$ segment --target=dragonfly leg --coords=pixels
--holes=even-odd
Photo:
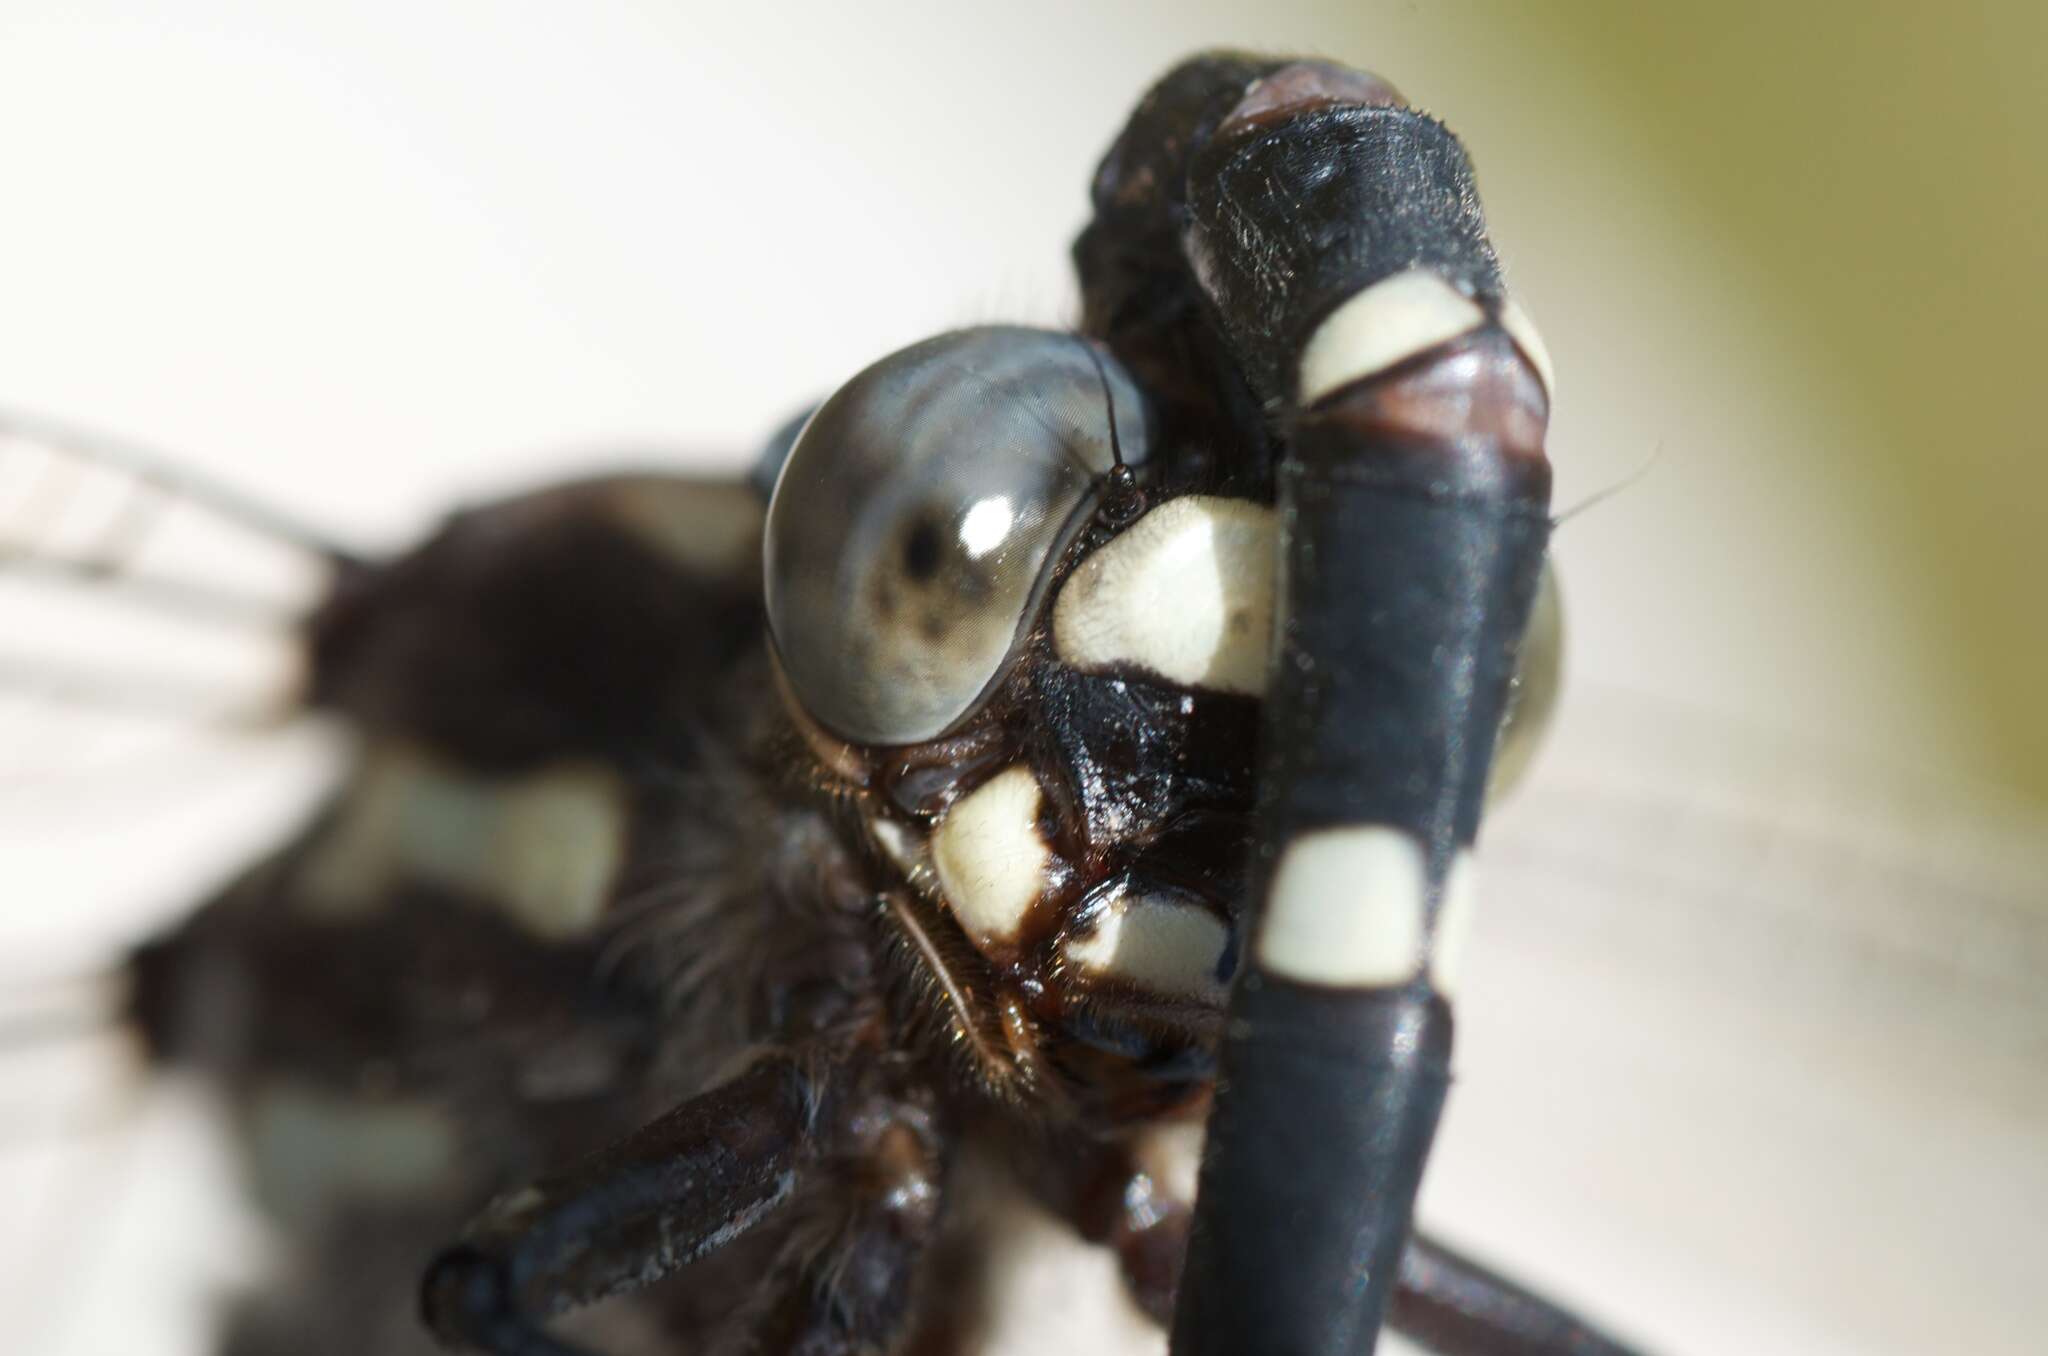
[[[1640,1356],[1638,1349],[1622,1344],[1571,1313],[1474,1260],[1430,1238],[1417,1233],[1404,1251],[1389,1314],[1389,1326],[1439,1356]]]
[[[1439,1242],[1419,1234],[1412,1236],[1403,1254],[1389,1312],[1388,1326],[1437,1356],[1644,1356],[1637,1348],[1622,1344],[1562,1307]],[[1163,1326],[1171,1320],[1177,1282],[1192,1216],[1184,1206],[1163,1212],[1143,1228],[1120,1229],[1111,1236],[1131,1299]]]
[[[430,1266],[422,1288],[422,1315],[440,1342],[454,1350],[486,1352],[496,1356],[573,1356],[577,1349],[548,1335],[540,1324],[555,1314],[648,1284],[735,1239],[791,1197],[812,1159],[808,1145],[830,1087],[791,1056],[764,1059],[740,1076],[681,1105],[618,1143],[564,1170],[499,1198]]]
[[[1622,1344],[1564,1308],[1435,1240],[1419,1234],[1412,1236],[1401,1258],[1387,1325],[1436,1356],[1643,1356],[1639,1349]],[[1143,1228],[1121,1228],[1111,1235],[1132,1300],[1163,1326],[1170,1322],[1192,1215],[1184,1206],[1163,1211]]]
[[[1389,1313],[1389,1326],[1438,1356],[1641,1356],[1637,1350],[1601,1333],[1584,1319],[1420,1231],[1411,1235],[1400,1260]],[[1187,1250],[1192,1213],[1185,1184],[1178,1181],[1166,1153],[1121,1152],[1094,1166],[1074,1155],[1081,1171],[1064,1209],[1085,1236],[1116,1251],[1130,1299],[1163,1326],[1170,1322]]]
[[[931,1108],[916,1096],[847,1095],[798,1056],[765,1059],[741,1076],[686,1103],[603,1152],[493,1203],[430,1268],[421,1295],[427,1324],[446,1346],[503,1356],[575,1356],[579,1349],[547,1334],[541,1325],[549,1316],[651,1283],[736,1239],[772,1212],[790,1221],[771,1277],[737,1316],[752,1352],[834,1356],[888,1347],[911,1319],[916,1264],[939,1218],[944,1146]]]
[[[820,1165],[814,1196],[807,1192],[806,1218],[783,1249],[783,1266],[763,1295],[747,1350],[766,1356],[847,1356],[894,1349],[919,1312],[914,1285],[926,1246],[938,1227],[943,1188],[944,1150],[928,1109],[918,1104],[877,1097],[848,1116],[854,1140],[847,1150]]]

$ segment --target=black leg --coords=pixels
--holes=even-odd
[[[1409,1237],[1395,1278],[1387,1325],[1438,1356],[1641,1356],[1641,1352],[1602,1333],[1576,1315],[1419,1231]],[[1170,1322],[1187,1248],[1191,1211],[1140,1163],[1119,1154],[1092,1172],[1083,1171],[1060,1205],[1086,1237],[1115,1249],[1131,1299],[1163,1326]]]
[[[471,1224],[463,1241],[442,1254],[429,1269],[422,1288],[423,1317],[437,1338],[450,1349],[486,1352],[496,1356],[575,1356],[576,1349],[551,1338],[538,1326],[548,1316],[650,1283],[736,1238],[793,1195],[808,1158],[814,1125],[830,1099],[830,1087],[793,1058],[766,1058],[739,1077],[682,1105],[619,1143],[561,1172],[498,1199]]]
[[[1570,1312],[1475,1261],[1421,1234],[1414,1234],[1403,1251],[1386,1325],[1437,1356],[1643,1356],[1639,1349],[1619,1343]],[[1145,1229],[1111,1234],[1133,1300],[1163,1325],[1171,1320],[1174,1284],[1185,1249],[1190,1215],[1182,1206],[1165,1212]]]
[[[1471,1259],[1420,1234],[1412,1239],[1403,1256],[1388,1325],[1440,1356],[1639,1356],[1638,1350],[1613,1340],[1573,1315]]]
[[[845,1356],[894,1350],[913,1318],[918,1263],[938,1223],[944,1167],[940,1138],[926,1107],[877,1097],[848,1115],[855,1138],[844,1153],[820,1167],[811,1215],[794,1231],[773,1285],[765,1288],[748,1349],[759,1356]]]

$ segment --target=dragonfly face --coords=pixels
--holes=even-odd
[[[945,1349],[969,1341],[979,1307],[971,1161],[987,1160],[1118,1254],[1138,1303],[1166,1321],[1192,1237],[1176,1352],[1368,1351],[1385,1310],[1444,1352],[1617,1352],[1568,1316],[1409,1231],[1409,1212],[1444,1088],[1462,878],[1543,560],[1548,358],[1502,287],[1458,142],[1369,75],[1223,54],[1185,63],[1149,93],[1096,176],[1096,219],[1076,245],[1086,311],[1079,335],[990,326],[928,339],[855,375],[777,449],[774,495],[656,476],[599,479],[468,512],[396,561],[348,561],[310,628],[311,702],[346,716],[363,743],[354,776],[305,835],[136,958],[137,1011],[160,1060],[208,1071],[240,1112],[258,1177],[309,1257],[377,1277],[359,1312],[323,1293],[246,1316],[246,1343],[318,1325],[344,1350],[395,1344],[391,1275],[420,1275],[425,1322],[446,1346],[512,1354],[614,1349],[649,1331],[689,1347],[831,1352]],[[1186,1145],[1218,1082],[1225,1069],[1200,1201],[1169,1189],[1162,1144]]]

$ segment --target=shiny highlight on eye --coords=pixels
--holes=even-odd
[[[799,436],[784,465],[768,513],[764,547],[768,627],[790,691],[817,725],[857,745],[903,746],[934,738],[972,713],[996,683],[1038,610],[1052,566],[1099,499],[1120,450],[1126,465],[1145,460],[1144,403],[1130,376],[1089,341],[1068,333],[998,326],[952,332],[902,350],[857,375],[822,405]]]

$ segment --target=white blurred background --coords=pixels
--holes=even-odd
[[[49,413],[177,451],[184,464],[371,550],[406,542],[451,505],[652,448],[737,467],[789,412],[889,347],[967,321],[1070,317],[1066,254],[1095,161],[1142,88],[1178,56],[1207,44],[1326,54],[1376,69],[1463,134],[1515,289],[1543,328],[1561,377],[1552,441],[1561,510],[1649,470],[1560,531],[1577,705],[1528,809],[1502,826],[1503,854],[1549,900],[1561,840],[1610,882],[1610,903],[1503,927],[1475,962],[1498,996],[1467,1018],[1465,1075],[1431,1191],[1436,1218],[1673,1351],[2031,1351],[2046,1313],[2024,1266],[2048,1198],[2037,1064],[2048,1043],[2033,967],[2048,955],[2033,810],[2048,793],[2048,649],[2037,516],[2048,487],[2038,374],[2048,263],[2048,15],[2034,0],[1929,10],[1903,5],[1138,4],[1125,6],[729,5],[0,0],[0,407]],[[109,742],[34,684],[0,699],[0,978],[75,971],[288,826],[317,782],[318,738],[206,741],[154,721]],[[0,1054],[13,1210],[0,1327],[41,1351],[190,1349],[215,1248],[196,1241],[203,1155],[183,1118],[156,1138],[72,1131],[106,1119],[105,1090]],[[0,593],[0,676],[69,638],[70,611]],[[33,528],[34,480],[0,443],[0,531]],[[1691,903],[1685,923],[1611,903],[1659,893]],[[1722,917],[1729,880],[1783,882]],[[1611,824],[1651,863],[1606,861]],[[131,657],[176,668],[169,636]]]

